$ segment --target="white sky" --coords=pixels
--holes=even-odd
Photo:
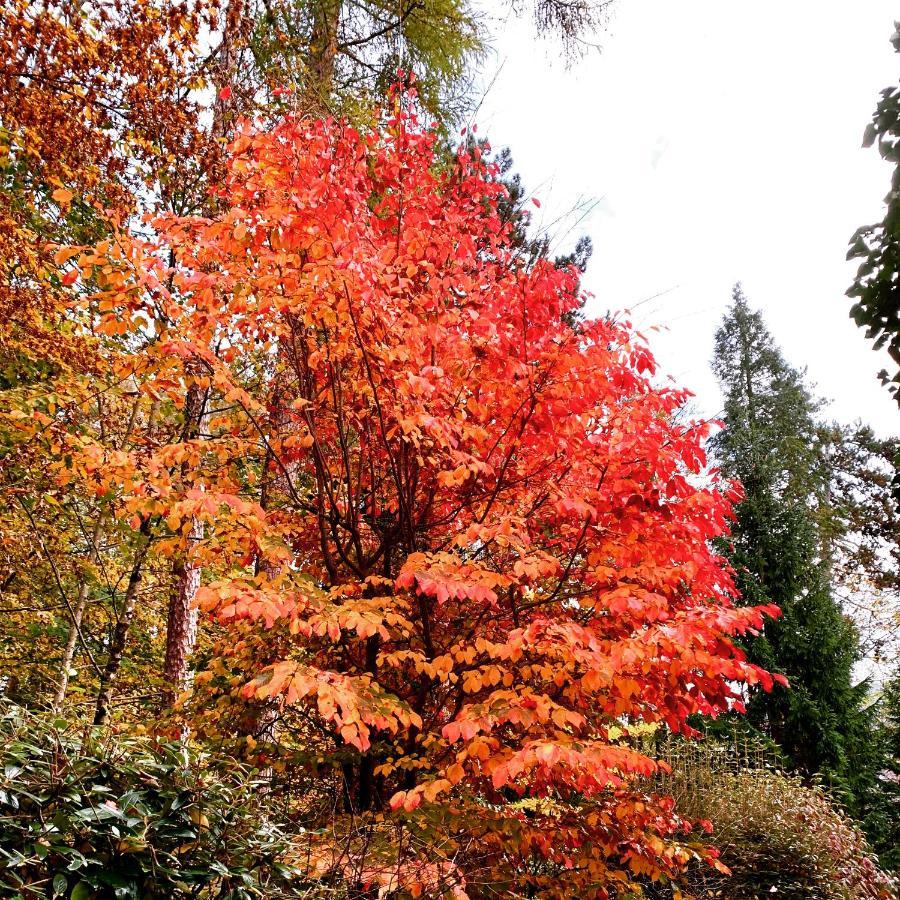
[[[881,90],[898,78],[900,66],[889,41],[900,7],[886,0],[616,0],[608,26],[595,37],[601,47],[566,69],[556,43],[535,40],[530,16],[493,19],[494,52],[484,65],[484,82],[491,85],[474,120],[496,149],[508,144],[526,187],[543,202],[535,222],[546,225],[586,197],[599,202],[568,237],[589,233],[595,248],[584,286],[596,295],[587,311],[633,309],[633,319],[648,336],[664,371],[695,392],[697,413],[715,415],[722,400],[709,367],[715,330],[738,279],[752,305],[760,308],[791,364],[806,367],[820,394],[831,399],[830,416],[843,421],[864,420],[884,435],[898,431],[897,408],[874,376],[888,358],[874,353],[848,315],[849,301],[844,295],[856,268],[844,259],[849,240],[856,227],[880,220],[891,171],[874,149],[861,149],[862,135]]]

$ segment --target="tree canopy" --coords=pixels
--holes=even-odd
[[[0,886],[13,896],[100,900],[125,897],[298,898],[682,897],[698,885],[721,896],[765,885],[887,900],[893,888],[863,839],[894,865],[898,681],[854,683],[854,664],[884,665],[896,648],[900,594],[896,441],[820,419],[821,406],[738,289],[717,337],[714,367],[727,397],[723,424],[691,419],[688,392],[663,379],[647,343],[625,315],[591,316],[582,282],[593,245],[586,235],[561,248],[532,226],[533,206],[510,159],[460,123],[473,104],[473,73],[487,46],[481,10],[466,0],[194,0],[10,1],[0,14],[0,392]],[[865,255],[855,312],[890,343],[891,222],[861,232],[852,252]],[[571,56],[606,9],[606,0],[534,0],[524,11]],[[893,96],[887,92],[874,122],[889,155]],[[747,763],[777,746],[777,773]],[[739,747],[733,732],[741,720],[757,731]]]
[[[75,431],[71,418],[88,387],[79,378],[55,415],[15,419],[20,453],[38,443],[49,474],[72,497],[99,498],[133,529],[129,583],[139,595],[144,568],[167,555],[187,552],[209,574],[198,595],[201,607],[227,628],[199,685],[214,695],[205,728],[227,733],[248,701],[276,714],[302,743],[304,755],[333,785],[348,817],[385,817],[408,830],[419,850],[404,854],[394,840],[367,848],[368,877],[379,883],[463,886],[486,866],[497,883],[555,894],[607,889],[640,874],[674,873],[703,846],[677,837],[685,822],[635,783],[658,765],[627,737],[631,725],[659,722],[688,732],[687,716],[740,707],[737,682],[772,685],[771,675],[745,660],[730,638],[758,628],[775,607],[735,607],[730,571],[708,542],[725,531],[733,486],[703,478],[706,425],[678,422],[684,392],[652,386],[652,355],[626,324],[585,320],[574,330],[565,317],[579,306],[577,270],[542,261],[523,266],[495,207],[503,188],[475,154],[463,150],[450,170],[434,169],[436,137],[403,108],[382,127],[359,131],[347,124],[288,117],[270,131],[240,131],[214,217],[156,217],[150,242],[122,233],[97,246],[59,251],[74,300],[69,312],[110,374],[106,402],[133,405],[129,440],[114,447]],[[154,409],[182,409],[192,384],[202,390],[208,411],[203,434],[187,436],[154,425]],[[325,838],[316,851],[324,872],[346,865],[345,847]],[[439,835],[460,849],[452,865],[442,861]],[[100,702],[111,703],[113,682],[107,680]]]
[[[756,694],[749,705],[749,720],[767,731],[797,765],[810,774],[827,770],[848,773],[848,746],[865,688],[853,685],[852,669],[857,657],[858,636],[851,620],[844,615],[832,591],[831,566],[824,543],[825,523],[829,515],[830,481],[822,433],[816,418],[817,406],[800,373],[786,362],[759,314],[750,308],[739,285],[735,287],[732,303],[717,334],[713,367],[725,395],[724,428],[713,440],[715,459],[727,475],[740,479],[744,491],[728,550],[744,603],[776,603],[784,614],[749,645],[750,657],[759,664],[788,676],[790,690],[777,689],[770,695]]]

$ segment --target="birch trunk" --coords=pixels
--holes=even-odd
[[[174,586],[168,607],[164,672],[168,705],[174,703],[177,695],[187,689],[191,680],[190,661],[196,644],[198,616],[194,601],[200,585],[201,569],[193,558],[195,548],[204,536],[204,527],[201,519],[193,518],[185,549],[173,564]],[[206,393],[194,384],[189,387],[185,402],[185,422],[182,437],[183,441],[196,439],[202,431],[205,420]],[[184,467],[181,474],[185,477],[188,473]]]

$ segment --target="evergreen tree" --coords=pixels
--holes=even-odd
[[[882,768],[877,774],[877,781],[868,798],[864,811],[864,824],[869,838],[877,852],[884,868],[900,873],[900,773],[900,668],[897,668],[882,690],[878,703],[880,722],[878,734],[878,744],[884,755]]]
[[[805,384],[802,373],[788,365],[758,313],[750,309],[739,285],[734,288],[733,303],[717,333],[713,368],[725,394],[725,428],[715,439],[715,451],[723,471],[742,482],[746,498],[738,505],[729,554],[744,603],[775,602],[782,610],[781,618],[771,623],[747,647],[751,660],[789,677],[790,689],[777,688],[771,694],[753,693],[748,704],[749,721],[779,744],[793,764],[806,773],[824,772],[845,780],[850,773],[850,738],[863,726],[861,706],[867,687],[851,680],[858,647],[857,631],[832,594],[830,562],[824,550],[824,519],[828,513],[829,479],[825,453],[827,436],[816,420],[818,405]]]

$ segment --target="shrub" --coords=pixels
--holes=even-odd
[[[0,710],[0,764],[0,895],[22,898],[62,897],[74,900],[105,900],[109,898],[271,898],[308,896],[295,869],[284,863],[291,843],[287,830],[261,813],[257,797],[262,786],[257,771],[229,761],[227,766],[183,742],[160,743],[142,736],[116,735],[97,729],[83,729],[31,715],[15,707]]]
[[[710,821],[713,829],[711,843],[719,849],[721,861],[733,872],[729,877],[706,868],[689,872],[689,888],[698,895],[748,900],[759,897],[820,898],[826,900],[876,900],[895,896],[896,885],[878,866],[859,828],[837,808],[822,788],[764,765],[767,756],[764,750],[735,753],[735,749],[712,743],[705,746],[674,745],[667,754],[673,763],[673,773],[659,786],[674,796],[677,810],[689,819]]]

